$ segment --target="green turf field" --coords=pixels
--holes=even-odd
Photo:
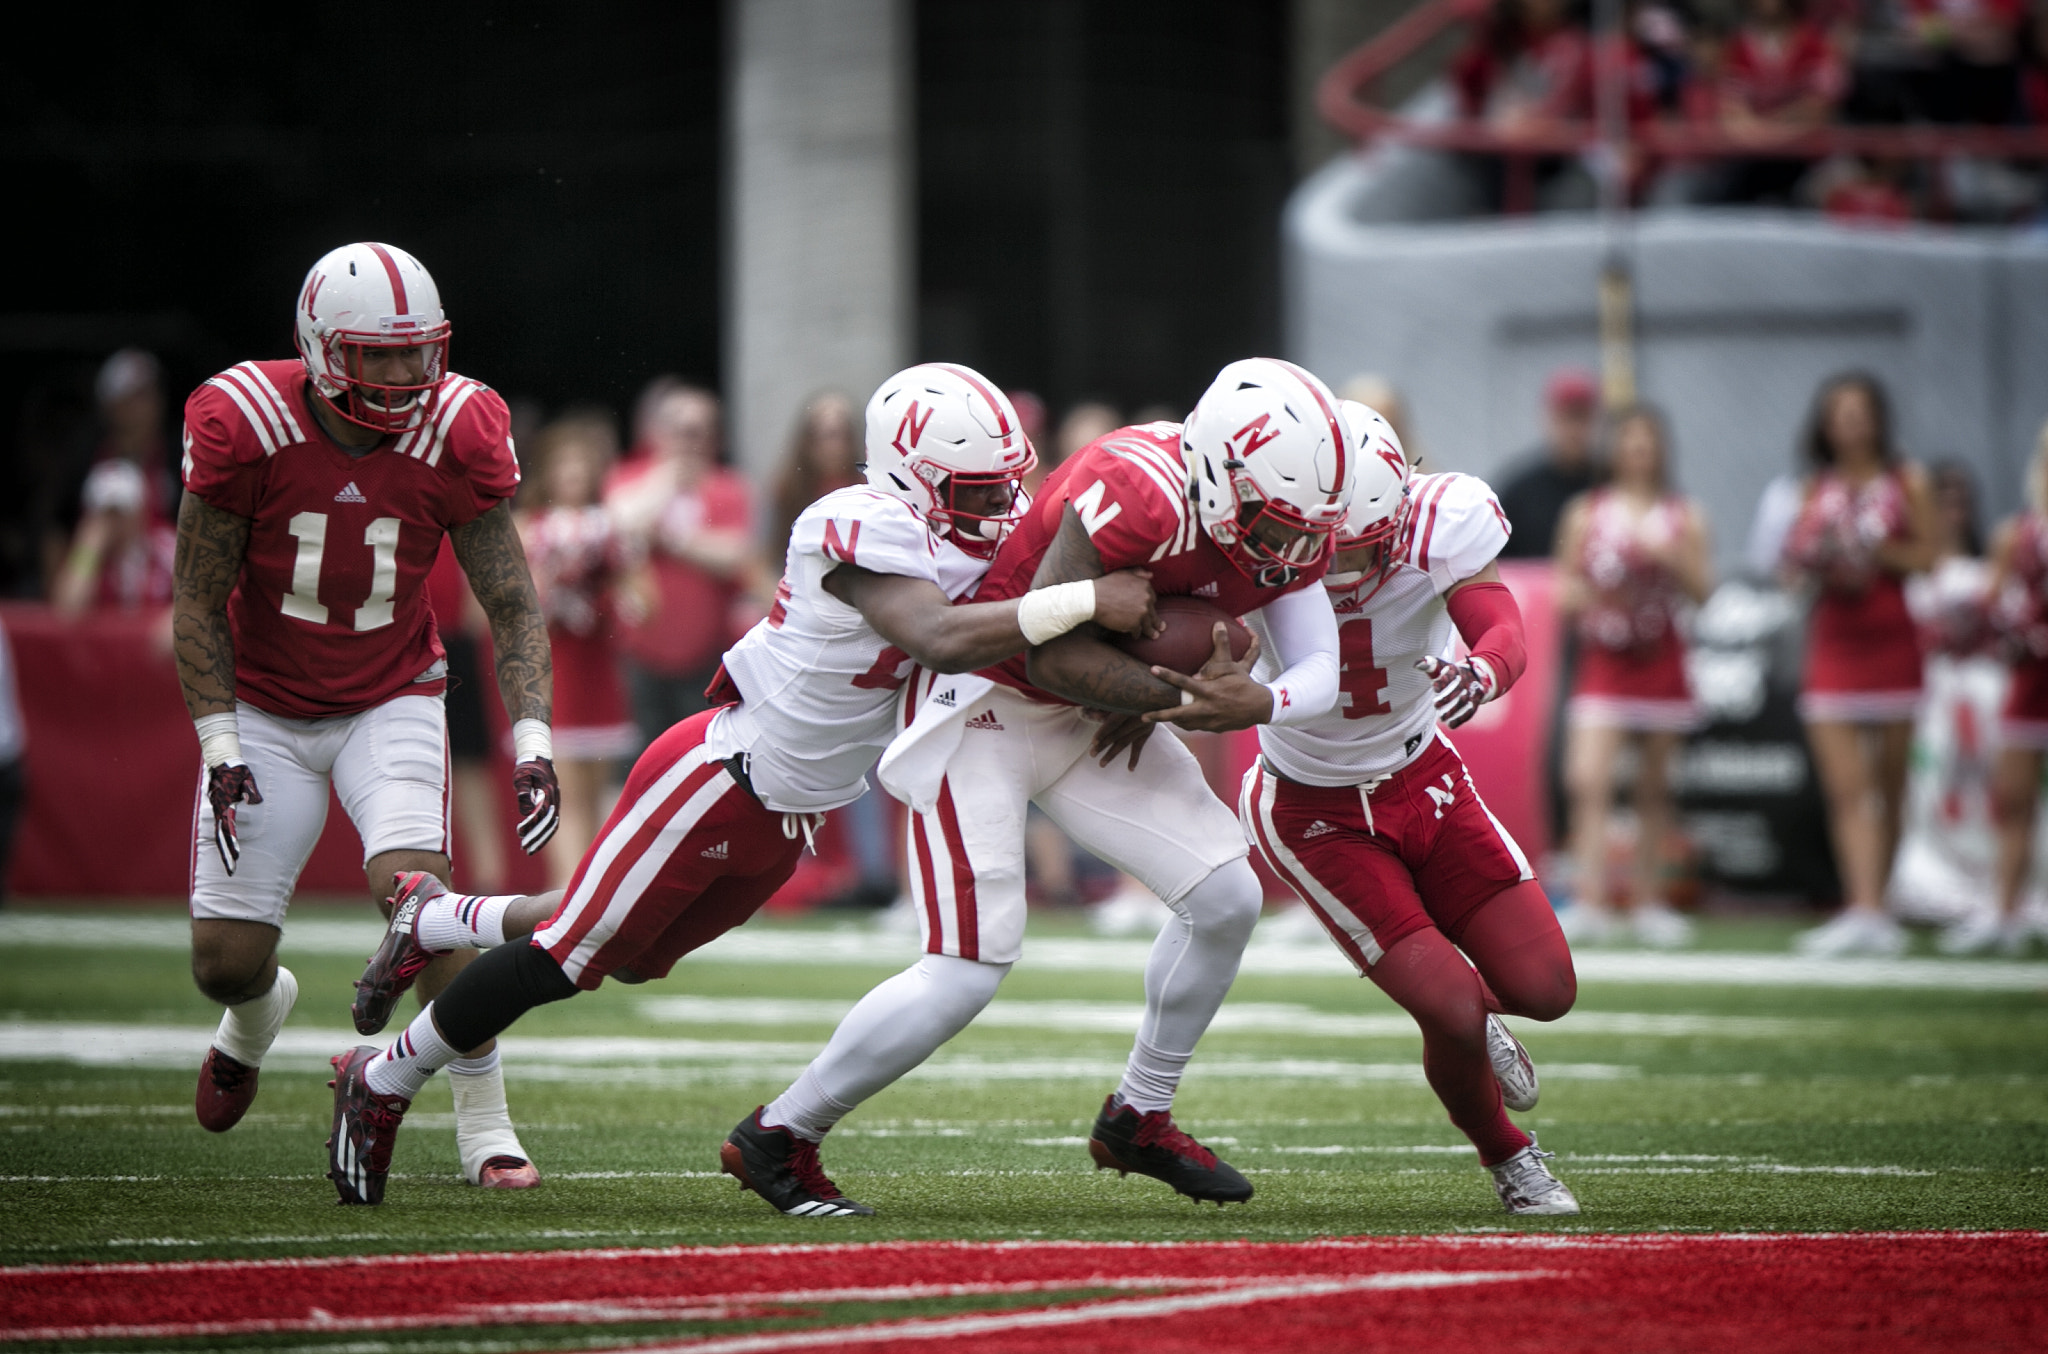
[[[994,1008],[917,1076],[866,1104],[827,1141],[826,1167],[874,1219],[784,1220],[716,1173],[716,1146],[735,1120],[781,1088],[828,1035],[835,1013],[911,958],[915,939],[757,921],[733,937],[737,958],[693,957],[665,982],[588,994],[530,1015],[507,1045],[512,1108],[548,1184],[529,1194],[484,1194],[459,1182],[446,1086],[429,1086],[407,1120],[384,1207],[341,1210],[322,1174],[329,1107],[324,1056],[346,1044],[348,988],[375,933],[355,910],[301,908],[283,949],[303,991],[249,1120],[224,1137],[200,1131],[189,1108],[197,1060],[216,1015],[187,980],[176,911],[7,912],[0,925],[9,953],[0,995],[0,1262],[889,1238],[1298,1239],[1325,1235],[1500,1228],[1594,1231],[2038,1228],[2048,1224],[2048,967],[1913,961],[1885,982],[1612,980],[1589,958],[1578,1009],[1558,1027],[1517,1026],[1545,1074],[1543,1104],[1524,1118],[1586,1206],[1583,1218],[1511,1223],[1419,1076],[1420,1041],[1395,1008],[1320,949],[1254,941],[1256,954],[1191,1068],[1176,1112],[1182,1123],[1246,1171],[1259,1191],[1247,1207],[1198,1207],[1151,1181],[1094,1173],[1081,1142],[1126,1053],[1140,995],[1136,942],[1089,942],[1075,924],[1039,926]],[[1783,954],[1790,924],[1706,922],[1702,947],[1736,973],[1746,952]]]

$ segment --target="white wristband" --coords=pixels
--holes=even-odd
[[[239,739],[238,716],[233,710],[195,718],[194,722],[201,746],[203,764],[209,768],[226,763],[241,763],[242,755]]]
[[[1475,671],[1480,677],[1485,688],[1485,693],[1481,703],[1493,700],[1500,694],[1498,679],[1491,666],[1485,659],[1477,655],[1471,655],[1468,660]]]
[[[521,719],[514,722],[512,729],[515,763],[537,759],[553,760],[551,726],[545,721],[534,719]]]
[[[1017,617],[1019,627],[1029,644],[1038,645],[1064,634],[1093,618],[1095,607],[1095,587],[1092,579],[1049,586],[1028,592],[1019,602]]]

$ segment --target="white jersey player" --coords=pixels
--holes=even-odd
[[[796,1082],[734,1132],[729,1152],[766,1126],[817,1143],[853,1108],[912,1070],[968,1024],[991,999],[1025,945],[1024,841],[1027,806],[1035,805],[1091,852],[1134,876],[1172,909],[1145,968],[1146,1009],[1123,1078],[1098,1115],[1087,1149],[1099,1167],[1151,1176],[1196,1199],[1246,1201],[1252,1184],[1175,1124],[1170,1110],[1183,1071],[1230,986],[1262,905],[1262,891],[1228,806],[1211,793],[1191,752],[1174,737],[1156,738],[1126,765],[1110,752],[1123,736],[1102,711],[1218,731],[1308,718],[1334,701],[1338,674],[1333,617],[1319,583],[1352,486],[1348,442],[1334,396],[1311,373],[1272,359],[1247,359],[1225,366],[1186,421],[1117,429],[1078,451],[1049,476],[976,596],[1038,596],[1122,567],[1146,568],[1160,594],[1210,598],[1225,617],[1261,613],[1290,666],[1263,684],[1224,651],[1194,679],[1168,676],[1088,633],[1069,634],[970,680],[920,679],[905,692],[906,733],[881,764],[883,783],[910,803],[909,874],[925,952],[915,964],[867,993]]]
[[[1245,777],[1239,812],[1247,835],[1270,867],[1295,890],[1354,964],[1415,1018],[1423,1033],[1425,1074],[1455,1123],[1473,1141],[1510,1213],[1578,1213],[1577,1202],[1543,1165],[1545,1156],[1504,1111],[1533,1107],[1538,1089],[1534,1066],[1495,1013],[1553,1020],[1570,1008],[1576,993],[1572,960],[1551,908],[1520,849],[1489,811],[1441,724],[1456,728],[1515,682],[1526,660],[1521,616],[1493,564],[1511,529],[1491,491],[1477,478],[1455,473],[1412,477],[1392,428],[1365,406],[1346,401],[1345,414],[1359,438],[1360,485],[1324,584],[1338,619],[1342,673],[1337,707],[1311,721],[1260,728],[1261,759]],[[1453,627],[1470,649],[1463,661],[1447,660]]]
[[[598,987],[608,974],[629,982],[664,976],[680,957],[746,920],[788,879],[819,815],[866,792],[865,775],[894,733],[896,695],[912,665],[965,672],[1023,651],[1032,636],[1061,633],[1088,620],[1118,630],[1152,629],[1151,586],[1136,572],[1094,580],[1086,590],[953,607],[979,581],[1024,504],[1018,482],[1036,458],[1006,397],[966,367],[929,363],[900,373],[877,392],[867,408],[867,485],[828,494],[798,519],[774,609],[729,652],[711,695],[723,703],[666,731],[635,764],[618,805],[563,892],[527,897],[448,896],[431,877],[412,877],[400,890],[391,930],[359,986],[379,995],[384,1017],[416,971],[440,950],[495,945],[383,1052],[365,1045],[337,1058],[333,1172],[344,1202],[379,1202],[400,1117],[417,1089],[481,1028],[499,1032],[531,1007]],[[728,1148],[727,1168],[786,1212],[863,1213],[822,1175],[812,1144],[764,1129],[743,1154]],[[533,928],[531,944],[505,944]]]

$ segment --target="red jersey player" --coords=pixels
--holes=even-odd
[[[402,249],[362,242],[331,251],[309,271],[295,308],[299,359],[240,363],[206,382],[186,402],[174,617],[177,668],[203,753],[192,856],[193,973],[202,992],[228,1007],[199,1076],[196,1115],[213,1132],[233,1127],[254,1099],[260,1063],[297,996],[296,980],[274,957],[291,890],[323,827],[331,785],[361,835],[372,897],[381,903],[396,872],[449,873],[444,655],[424,584],[446,534],[492,624],[501,692],[515,725],[522,844],[535,851],[552,831],[557,811],[549,741],[550,665],[545,629],[507,503],[519,480],[504,402],[484,385],[446,370],[450,328],[431,275]],[[513,1189],[539,1183],[508,1117],[495,1046],[484,1044],[454,1070],[458,1147],[470,1182]],[[426,975],[428,991],[445,984],[459,960]]]
[[[1225,367],[1183,426],[1166,422],[1116,430],[1084,448],[1049,477],[976,596],[1056,598],[1112,569],[1147,568],[1158,593],[1203,595],[1231,615],[1261,614],[1289,667],[1262,685],[1222,650],[1197,678],[1160,675],[1088,630],[1033,638],[1036,646],[971,688],[954,681],[951,717],[940,714],[948,685],[920,675],[905,696],[906,733],[883,762],[883,781],[912,803],[910,884],[926,951],[917,964],[866,994],[799,1080],[736,1130],[729,1145],[763,1125],[815,1144],[852,1108],[923,1062],[983,1009],[1022,950],[1025,810],[1033,802],[1093,853],[1136,876],[1174,910],[1146,966],[1146,1012],[1124,1078],[1099,1115],[1089,1149],[1098,1166],[1151,1175],[1196,1199],[1243,1201],[1253,1192],[1244,1177],[1175,1126],[1169,1108],[1183,1069],[1232,982],[1263,898],[1231,811],[1209,791],[1192,754],[1175,738],[1157,739],[1126,767],[1111,765],[1124,735],[1101,711],[1218,731],[1305,718],[1337,697],[1336,625],[1317,581],[1329,562],[1329,531],[1343,516],[1352,478],[1336,400],[1316,377],[1285,362],[1251,358]],[[942,750],[899,778],[927,739]]]
[[[1522,852],[1487,809],[1439,722],[1455,728],[1517,680],[1525,655],[1520,613],[1493,565],[1511,530],[1490,489],[1470,475],[1436,473],[1413,480],[1393,429],[1364,405],[1346,401],[1345,415],[1355,434],[1359,484],[1324,585],[1339,621],[1343,698],[1317,719],[1260,730],[1261,758],[1245,778],[1239,816],[1264,861],[1299,894],[1352,963],[1415,1018],[1424,1035],[1424,1072],[1455,1123],[1474,1142],[1509,1213],[1577,1214],[1570,1191],[1550,1175],[1535,1144],[1503,1111],[1534,1106],[1538,1080],[1525,1052],[1493,1011],[1554,1020],[1570,1008],[1576,993],[1572,961],[1554,915]],[[1443,660],[1454,624],[1473,652],[1460,663]]]
[[[443,991],[386,1050],[363,1046],[338,1057],[330,1170],[344,1203],[380,1203],[396,1134],[412,1095],[461,1048],[493,1037],[534,1006],[598,987],[608,975],[631,983],[664,976],[680,957],[745,921],[789,876],[819,816],[866,793],[866,774],[894,733],[897,693],[912,662],[958,673],[1019,653],[1028,641],[1093,619],[1113,629],[1150,628],[1153,594],[1141,575],[1128,573],[1089,584],[1079,609],[1045,597],[954,605],[980,582],[1019,508],[1018,482],[1036,459],[1006,397],[967,367],[925,363],[895,375],[868,405],[866,483],[827,494],[797,518],[775,607],[725,655],[712,695],[725,703],[671,727],[636,762],[619,803],[562,893],[482,898],[451,895],[423,874],[402,889],[389,936],[359,985],[375,1003],[364,1033],[375,1030],[426,955],[457,946],[495,947]],[[873,1211],[843,1197],[819,1166],[812,1145],[757,1124],[735,1133],[722,1165],[784,1213],[839,1217]]]

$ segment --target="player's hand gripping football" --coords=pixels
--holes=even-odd
[[[514,770],[513,781],[520,817],[516,828],[522,849],[529,855],[539,852],[555,832],[559,824],[559,790],[557,776],[552,760],[544,757],[535,757],[518,763]]]
[[[1166,629],[1157,614],[1155,594],[1150,582],[1152,572],[1142,569],[1124,569],[1094,579],[1095,606],[1092,620],[1109,631],[1133,634],[1146,639],[1156,638]]]
[[[207,785],[208,800],[215,818],[214,841],[224,868],[230,876],[234,873],[240,854],[236,823],[236,807],[237,803],[260,804],[263,798],[255,782],[252,769],[237,758],[209,767]]]
[[[1192,678],[1154,665],[1152,675],[1181,689],[1184,694],[1180,705],[1146,712],[1142,718],[1149,723],[1172,722],[1190,730],[1222,732],[1244,729],[1271,719],[1275,699],[1270,689],[1250,676],[1259,654],[1258,640],[1254,635],[1242,660],[1232,660],[1229,628],[1220,621],[1213,626],[1214,654]]]
[[[1447,726],[1456,729],[1471,719],[1480,705],[1495,698],[1499,693],[1493,672],[1483,659],[1469,658],[1454,664],[1430,655],[1416,661],[1415,666],[1430,679],[1435,692],[1434,703],[1440,720]]]

